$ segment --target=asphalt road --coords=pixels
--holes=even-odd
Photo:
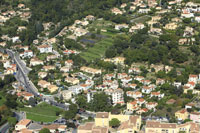
[[[8,133],[9,131],[10,126],[8,122],[6,123],[0,127],[0,133]],[[26,118],[26,114],[23,112],[14,112],[15,114],[15,118],[16,116],[17,121],[19,121]]]
[[[44,101],[54,106],[56,106],[65,110],[68,110],[69,106],[69,105],[64,104],[56,102],[52,96],[40,96],[38,92],[38,90],[32,82],[33,81],[29,80],[28,76],[29,70],[24,63],[16,53],[11,50],[7,50],[9,49],[6,50],[8,54],[12,59],[14,61],[15,61],[18,68],[17,75],[15,76],[17,80],[23,84],[24,84],[24,88],[27,89],[25,90],[33,94],[37,97],[39,97]],[[86,112],[82,114],[79,114],[84,117],[94,117],[95,115],[91,113],[87,112]],[[16,76],[19,75],[21,76]]]
[[[6,123],[0,127],[0,133],[8,133],[9,131],[10,126],[9,126],[8,122]]]
[[[47,96],[44,97],[40,96],[38,90],[32,82],[33,81],[29,80],[28,76],[29,70],[17,54],[11,50],[7,49],[6,50],[6,51],[10,57],[11,57],[13,61],[15,61],[18,68],[17,75],[21,75],[19,76],[20,77],[16,76],[17,80],[23,84],[24,84],[24,88],[27,89],[25,90],[33,94],[34,96],[39,97],[44,101],[48,100],[49,102],[47,103],[50,103],[55,106],[56,106],[65,110],[69,110],[68,109],[69,106],[64,104],[58,103],[50,96],[49,97]]]

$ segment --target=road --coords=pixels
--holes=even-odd
[[[8,122],[6,123],[0,127],[0,133],[8,133],[9,131],[9,129],[10,127]]]
[[[32,82],[28,77],[28,74],[30,70],[27,68],[25,63],[21,60],[18,54],[11,50],[7,49],[5,50],[7,53],[12,59],[16,64],[17,66],[17,72],[16,76],[15,76],[18,81],[24,85],[25,90],[31,93],[36,97],[40,97],[43,101],[47,101],[52,105],[56,106],[65,110],[68,110],[69,105],[64,104],[60,103],[57,103],[54,99],[53,100],[51,96],[44,96],[46,97],[41,96],[39,92],[38,91],[38,90]]]
[[[81,116],[85,118],[86,118],[90,117],[95,118],[96,114],[95,113],[91,113],[87,111],[83,112],[79,115]]]
[[[26,119],[26,112],[14,112],[15,116],[17,119],[19,121],[23,119]]]
[[[0,133],[8,133],[9,131],[10,126],[8,122],[6,123],[0,127]],[[26,118],[26,114],[23,112],[14,112],[15,116],[17,120],[18,121],[19,121]]]
[[[24,84],[24,88],[27,89],[25,90],[33,94],[34,96],[39,97],[44,101],[54,106],[56,106],[65,110],[68,110],[69,106],[69,104],[58,103],[58,102],[54,100],[53,96],[49,95],[43,95],[41,96],[38,91],[38,90],[32,82],[28,77],[28,74],[30,70],[26,67],[25,63],[19,58],[18,54],[17,54],[11,50],[7,49],[6,50],[6,51],[8,54],[16,64],[18,69],[17,68],[17,73],[16,78],[19,82]],[[82,115],[80,116],[87,117],[88,119],[89,115],[91,117],[95,117],[95,114],[87,112],[84,113],[79,115]],[[85,78],[88,79],[88,77]],[[17,76],[18,75],[20,76]]]

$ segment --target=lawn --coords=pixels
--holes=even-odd
[[[136,18],[131,19],[135,21],[132,22],[137,23],[143,23],[149,20],[150,18],[150,16],[146,15],[145,16],[141,16],[137,18]]]
[[[155,72],[150,72],[149,73],[148,72],[146,76],[147,78],[148,79],[156,79]]]
[[[91,23],[89,27],[91,28],[96,27],[94,28],[104,29],[108,29],[106,28],[111,27],[109,26],[114,24],[114,23],[110,21],[102,20],[95,20],[92,24]]]
[[[83,57],[86,61],[90,61],[103,57],[105,53],[105,52],[109,47],[113,45],[113,39],[111,35],[110,35],[108,36],[106,37],[108,38],[103,39],[100,41],[94,44],[94,46],[89,48],[85,51],[80,54],[82,58]]]
[[[56,117],[56,112],[58,111],[62,111],[62,110],[54,106],[52,106],[46,103],[42,103],[40,104],[35,107],[31,108],[25,107],[26,108],[21,108],[20,111],[25,111],[26,113],[27,119],[30,119],[34,121],[45,122],[51,122],[57,119],[58,117],[57,115]]]

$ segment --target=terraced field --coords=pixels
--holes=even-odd
[[[106,50],[113,44],[113,40],[112,37],[108,37],[110,38],[106,38],[97,43],[92,47],[89,48],[85,51],[81,53],[81,58],[82,56],[85,60],[90,61],[100,58],[104,56]]]
[[[114,38],[117,34],[118,33],[114,33],[107,31],[109,32],[104,32],[100,33],[104,36],[107,36],[104,38],[102,38],[102,40],[94,44],[94,46],[89,48],[81,53],[80,55],[87,61],[89,62],[90,61],[101,58],[102,57],[105,55],[105,51],[111,46],[113,45]]]

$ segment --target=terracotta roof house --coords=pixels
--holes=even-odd
[[[176,101],[177,100],[171,99],[167,101],[166,104],[174,104]]]
[[[23,119],[19,121],[15,126],[15,130],[18,131],[23,130],[21,129],[26,129],[28,126],[32,121],[28,119]]]

